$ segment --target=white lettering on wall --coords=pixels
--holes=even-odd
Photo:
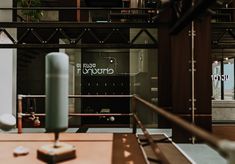
[[[114,74],[114,69],[112,68],[97,68],[96,64],[94,63],[86,63],[80,64],[82,63],[77,63],[76,66],[77,74],[89,75],[93,76],[91,75],[110,75]]]
[[[216,74],[218,75],[211,75],[212,80],[215,81],[225,81],[229,80],[229,75],[222,75]]]

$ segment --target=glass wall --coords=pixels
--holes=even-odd
[[[234,98],[235,100],[234,93],[234,72],[235,68],[234,64],[234,60],[233,53],[225,53],[223,58],[222,59],[216,58],[219,60],[214,60],[212,64],[212,76],[211,74],[213,91],[212,104],[212,119],[213,123],[234,123],[235,115],[235,103]],[[218,56],[222,54],[217,54]]]
[[[211,74],[212,82],[212,88],[213,90],[212,99],[217,100],[234,100],[234,58],[230,58],[226,57],[222,59],[224,60],[214,60],[212,64],[212,76]]]
[[[70,59],[70,94],[99,95],[130,95],[135,94],[156,105],[158,101],[158,66],[157,49],[94,49],[90,50],[71,49],[63,51],[68,54]],[[130,112],[130,103],[129,98],[96,99],[89,99],[83,98],[81,99],[70,99],[70,112],[81,113],[101,113],[104,111],[110,113],[126,113]],[[130,121],[129,119],[120,119],[115,117],[111,122],[108,118],[87,118],[81,119],[70,117],[70,126],[94,124],[124,124],[128,125]],[[157,125],[157,114],[152,112],[144,106],[140,106],[138,109],[139,117],[147,126],[152,127]],[[104,74],[96,75],[87,74],[85,65],[90,64],[95,65],[94,69],[112,69],[112,74],[108,75]],[[80,68],[81,64],[83,67],[82,72]]]
[[[218,80],[218,76],[220,76],[221,72],[221,62],[220,62],[216,60],[216,62],[215,60],[212,64],[212,77],[211,75],[212,81],[212,89],[213,93],[212,95],[212,99],[221,99],[221,82],[222,81]]]
[[[224,62],[224,73],[225,77],[224,88],[224,99],[229,100],[233,100],[234,98],[234,58],[230,59],[226,58],[226,60]]]

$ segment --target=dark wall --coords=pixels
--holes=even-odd
[[[55,49],[43,49],[45,50],[39,49],[18,49],[17,52],[17,94],[34,95],[44,95],[45,93],[45,58],[46,54],[50,52],[55,52],[59,50]],[[23,113],[28,113],[32,112],[39,113],[45,113],[45,99],[41,98],[32,99],[34,98],[32,98],[27,100],[23,98]],[[23,122],[23,127],[31,127],[33,126],[33,122],[28,119],[24,119]],[[41,119],[41,127],[44,127],[44,121],[45,120]]]
[[[59,20],[62,21],[76,21],[77,19],[77,10],[60,10],[59,15]],[[60,1],[58,2],[60,7],[77,7],[77,1],[75,0],[66,0],[66,2],[64,1]]]
[[[32,53],[29,49],[28,51],[24,50],[23,52],[19,50],[20,54],[18,54],[17,67],[17,93],[20,94],[25,94],[25,95],[29,94],[33,95],[34,94],[36,95],[45,94],[45,54],[37,54],[34,50]],[[23,104],[23,112],[28,113],[32,112],[43,113],[45,112],[44,101],[44,99],[38,99],[26,101],[26,99],[24,99]],[[23,127],[30,127],[34,124],[33,123],[27,119],[23,119]],[[24,62],[27,59],[28,63],[24,63],[22,66],[23,62],[22,61],[24,58]],[[30,56],[34,58],[25,58],[30,54],[32,55]]]

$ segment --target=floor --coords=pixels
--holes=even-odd
[[[176,144],[178,147],[180,149],[193,161],[196,163],[201,164],[225,164],[227,163],[225,159],[220,156],[217,152],[205,144]],[[129,128],[89,128],[87,131],[87,133],[98,133],[96,132],[103,133],[131,133],[133,129]],[[151,134],[164,133],[168,136],[171,136],[171,129],[148,129],[148,130]],[[31,133],[36,132],[45,132],[45,129],[33,128],[35,129],[28,128],[23,129],[23,131],[24,133],[31,132]],[[76,128],[70,128],[65,132],[73,133],[77,132],[78,129]],[[141,134],[142,133],[140,129],[139,130],[138,128],[137,133]],[[15,129],[10,132],[16,132],[16,129]]]
[[[196,163],[199,164],[227,164],[226,160],[220,156],[217,152],[207,145],[205,144],[177,144],[180,149],[190,158]],[[132,129],[124,128],[115,128],[117,129],[104,128],[100,129],[92,128],[87,130],[89,131],[87,132],[111,132],[109,131],[116,132],[127,132],[125,133],[131,132]],[[148,130],[151,134],[164,133],[168,136],[171,136],[171,129],[148,129]],[[142,132],[139,128],[137,132],[138,133],[142,133]]]

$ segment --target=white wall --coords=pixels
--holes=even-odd
[[[226,121],[230,122],[228,121],[234,122],[235,118],[235,101],[233,100],[212,100],[212,120],[215,121]]]
[[[5,113],[11,113],[15,114],[16,112],[16,58],[16,50],[12,49],[0,49],[0,105],[0,114]],[[3,22],[8,22],[12,21],[12,13],[9,11],[0,11],[0,21]],[[4,33],[0,33],[0,44],[5,43],[11,43],[11,42]],[[10,1],[4,1],[4,3],[0,3],[0,7],[12,7],[12,0],[8,0]],[[13,33],[16,37],[16,30],[14,29],[7,29],[8,33]]]
[[[15,98],[16,88],[14,83],[15,79],[14,75],[15,71],[13,66],[14,62],[14,60],[13,49],[0,49],[0,103],[1,105],[0,110],[0,114],[5,113],[15,113],[16,109],[15,104],[16,99]]]
[[[0,10],[0,21],[3,22],[8,22],[12,21],[12,12],[8,10]],[[14,0],[8,0],[6,1],[1,1],[0,6],[0,8],[11,8],[13,6],[13,2],[12,1]]]

